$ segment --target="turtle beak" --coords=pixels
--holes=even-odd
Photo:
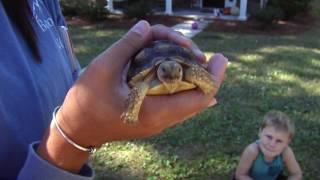
[[[164,83],[164,85],[171,95],[172,94],[176,91],[176,90],[178,87],[178,83]]]

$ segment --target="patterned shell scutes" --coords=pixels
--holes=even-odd
[[[128,80],[137,75],[140,73],[149,71],[150,69],[156,65],[159,60],[169,60],[168,56],[169,57],[178,57],[182,60],[183,64],[188,65],[199,64],[196,59],[194,54],[190,50],[175,43],[171,41],[165,40],[159,40],[153,42],[149,45],[137,53],[135,57],[132,60],[128,73]]]

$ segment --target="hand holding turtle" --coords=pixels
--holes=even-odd
[[[182,36],[178,33],[164,26],[158,25],[150,27],[148,23],[144,21],[140,21],[121,39],[100,55],[88,66],[86,70],[75,84],[69,91],[62,106],[56,115],[56,117],[61,127],[67,136],[75,142],[84,147],[95,146],[97,147],[104,143],[119,140],[125,140],[145,137],[153,135],[184,120],[194,114],[201,111],[214,101],[213,97],[218,90],[223,78],[227,63],[227,59],[218,54],[211,58],[208,64],[208,71],[212,74],[212,78],[215,86],[209,96],[197,90],[191,90],[182,92],[168,96],[155,96],[145,98],[141,106],[139,123],[133,125],[129,125],[123,122],[120,118],[125,109],[125,102],[128,97],[129,91],[129,87],[123,77],[127,63],[136,52],[150,42],[159,39],[164,39],[173,41],[187,48],[189,48],[197,55],[199,60],[205,60],[204,56],[196,46],[188,39]],[[59,133],[53,124],[48,130],[39,147],[38,152],[43,158],[59,167],[72,172],[78,172],[86,161],[89,156],[87,152],[83,152],[70,145]],[[179,107],[179,111],[172,113],[172,110]]]

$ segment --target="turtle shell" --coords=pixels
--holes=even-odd
[[[159,40],[153,42],[144,48],[135,55],[131,62],[128,72],[127,80],[128,80],[130,86],[134,86],[138,82],[139,82],[156,66],[161,62],[168,60],[173,60],[169,57],[174,57],[181,65],[188,66],[197,65],[202,66],[196,59],[195,55],[190,50],[175,43],[171,41],[165,40]]]

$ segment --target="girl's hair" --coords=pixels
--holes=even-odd
[[[0,0],[3,5],[6,12],[10,19],[16,26],[18,30],[22,35],[27,44],[30,48],[33,55],[34,55],[35,59],[37,62],[41,62],[39,51],[37,45],[37,37],[31,23],[30,18],[32,15],[31,10],[28,3],[28,0]]]
[[[275,130],[289,133],[289,138],[292,139],[295,133],[295,127],[293,123],[294,122],[291,122],[289,117],[284,113],[280,111],[279,111],[271,110],[273,111],[269,111],[264,117],[262,123],[260,127],[260,130],[264,129],[266,127],[270,126],[274,128],[275,128]]]

